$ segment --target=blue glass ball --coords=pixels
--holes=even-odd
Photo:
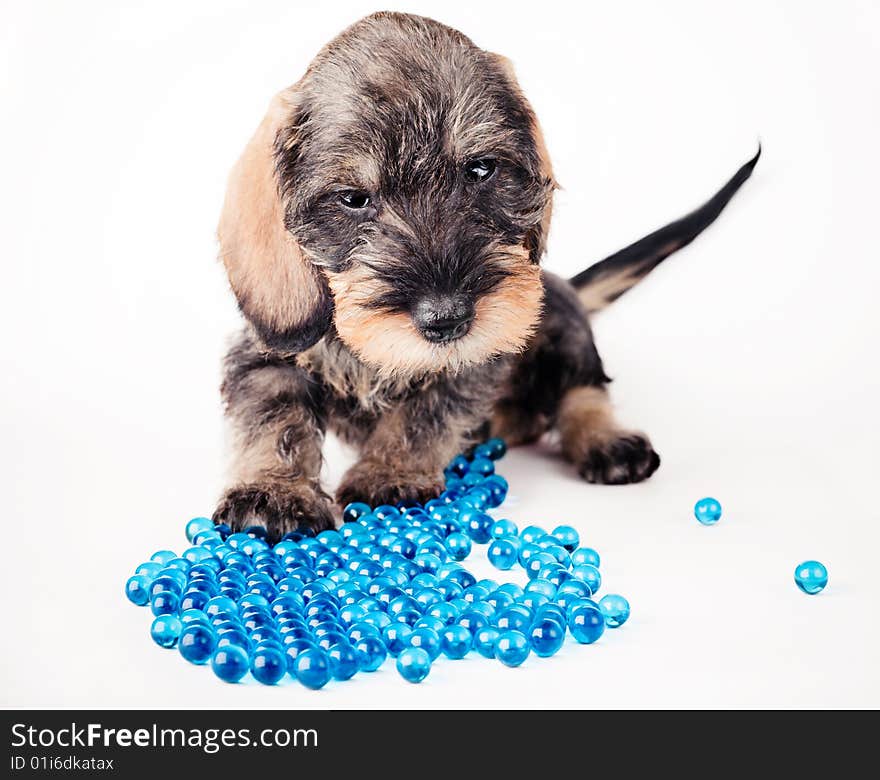
[[[555,620],[548,617],[533,624],[529,630],[529,640],[533,651],[540,657],[549,657],[555,654],[562,647],[565,637],[565,627]]]
[[[578,547],[580,539],[577,530],[570,526],[566,525],[560,525],[553,529],[551,535],[558,540],[559,544],[562,545],[570,554]]]
[[[324,687],[331,678],[331,664],[329,656],[322,648],[308,648],[299,652],[294,659],[292,667],[292,673],[298,681],[307,687],[316,690]]]
[[[451,558],[456,561],[461,561],[468,557],[472,548],[472,542],[470,537],[463,533],[456,532],[450,534],[445,540],[445,546]]]
[[[597,569],[600,565],[600,556],[593,548],[577,548],[571,555],[571,562],[572,566],[575,566],[583,564],[589,564],[595,566]]]
[[[180,634],[178,642],[178,649],[183,658],[192,663],[200,665],[208,662],[212,656],[216,645],[216,637],[214,631],[209,627],[196,621],[194,621],[185,625]]]
[[[821,563],[814,560],[810,560],[802,563],[796,567],[794,574],[795,581],[799,589],[805,593],[811,595],[815,595],[824,589],[828,581],[828,573],[826,567]]]
[[[517,563],[519,551],[516,544],[509,538],[503,537],[494,539],[488,549],[487,556],[490,563],[495,567],[501,570],[509,570]]]
[[[444,655],[451,659],[457,660],[465,657],[472,647],[473,641],[473,637],[470,630],[464,626],[459,624],[455,624],[444,628],[441,634],[441,649]]]
[[[414,683],[421,683],[428,675],[431,668],[431,658],[427,651],[420,647],[406,647],[400,653],[397,658],[396,667],[402,677],[409,682]]]
[[[389,653],[393,656],[397,656],[404,648],[408,646],[408,638],[413,630],[406,622],[395,622],[383,630],[383,641]]]
[[[694,513],[697,520],[704,525],[711,525],[717,523],[722,514],[722,508],[720,503],[716,499],[709,497],[698,500],[694,507]]]
[[[436,631],[430,628],[423,627],[421,628],[414,628],[407,638],[406,642],[409,647],[417,647],[426,650],[432,662],[438,657],[441,651],[440,637]]]
[[[571,609],[568,621],[569,630],[576,641],[582,644],[591,644],[600,638],[605,630],[606,622],[600,610],[588,605],[579,605]]]
[[[359,669],[359,662],[357,653],[354,647],[348,641],[340,641],[329,648],[328,653],[330,661],[331,676],[335,679],[341,681],[347,680],[354,676]]]
[[[366,672],[371,672],[375,671],[383,664],[387,657],[387,651],[385,646],[381,639],[375,636],[365,635],[356,643],[355,648],[359,670]]]
[[[217,649],[214,653],[211,660],[211,667],[217,677],[226,682],[237,683],[246,675],[249,669],[249,663],[248,654],[241,648],[235,645],[226,645]]]
[[[172,591],[160,591],[152,596],[150,603],[152,613],[156,616],[167,615],[175,615],[179,612],[181,598],[178,594]]]
[[[495,469],[494,464],[489,458],[477,456],[472,460],[468,468],[468,473],[474,473],[484,477],[494,474]]]
[[[176,615],[161,614],[154,619],[150,631],[151,636],[158,645],[164,648],[173,648],[177,643],[181,632],[183,628],[183,624]]]
[[[463,455],[459,454],[453,458],[446,468],[447,472],[460,478],[467,472],[470,464],[467,458]]]
[[[626,622],[630,615],[630,605],[625,597],[615,594],[608,594],[598,601],[598,605],[606,624],[610,628],[616,628],[621,626]]]
[[[349,503],[344,509],[342,516],[343,523],[350,523],[355,522],[365,516],[370,514],[371,508],[367,504],[360,502]]]
[[[281,650],[269,645],[262,645],[255,650],[250,663],[250,669],[254,679],[262,684],[269,685],[277,684],[283,677],[287,671],[287,664],[285,655]]]
[[[465,530],[472,540],[479,544],[484,544],[490,541],[491,537],[490,530],[494,521],[491,516],[478,510],[466,510],[460,514],[460,519],[465,525]]]
[[[518,529],[515,523],[508,519],[500,519],[495,521],[490,528],[490,535],[495,539],[507,537],[518,537]]]
[[[524,528],[520,531],[520,537],[525,544],[532,544],[542,537],[546,535],[546,531],[538,526],[531,525]]]
[[[497,460],[503,457],[507,451],[507,446],[503,439],[496,437],[494,437],[487,440],[483,446],[485,447],[488,453],[488,457],[493,460]]]
[[[152,553],[150,560],[164,566],[169,562],[177,557],[175,552],[168,550],[163,550]]]
[[[601,586],[602,579],[599,569],[590,564],[581,564],[572,568],[571,573],[572,577],[584,583],[590,590],[590,594],[595,594]]]
[[[495,627],[487,626],[477,630],[474,636],[473,647],[482,657],[493,659],[495,655],[496,644],[500,633]]]
[[[495,645],[495,657],[508,667],[519,667],[529,656],[531,647],[528,639],[522,631],[511,630],[500,632]]]
[[[125,592],[128,599],[133,603],[139,606],[143,606],[150,602],[150,592],[151,578],[143,574],[135,574],[127,580],[125,587]]]

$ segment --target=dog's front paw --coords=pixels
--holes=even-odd
[[[640,482],[651,476],[659,466],[660,458],[645,435],[639,433],[623,431],[615,431],[591,443],[577,464],[580,475],[589,483],[618,485]]]
[[[362,501],[373,507],[383,504],[395,505],[400,502],[415,502],[422,503],[439,495],[444,486],[442,474],[426,473],[406,468],[397,470],[385,463],[373,460],[362,460],[349,469],[344,476],[336,493],[336,499],[340,506],[344,506],[351,502]]]
[[[220,501],[213,516],[214,523],[227,523],[234,532],[253,524],[263,525],[266,529],[270,540],[276,540],[288,532],[307,527],[316,533],[335,527],[333,512],[329,496],[319,489],[311,485],[264,482],[236,486],[228,490]]]

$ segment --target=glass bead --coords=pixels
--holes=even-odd
[[[249,669],[249,663],[248,654],[240,647],[231,644],[218,647],[211,659],[211,667],[217,677],[226,682],[237,683],[246,675]]]
[[[496,538],[489,547],[487,554],[489,562],[495,567],[501,570],[510,570],[518,561],[518,550],[516,545],[508,538]]]
[[[551,563],[554,567],[560,567],[554,556],[546,552],[542,551],[533,554],[529,558],[524,567],[528,578],[531,580],[544,577],[539,577],[541,570]]]
[[[468,460],[465,456],[460,454],[454,457],[445,470],[461,478],[467,471],[470,465]]]
[[[401,676],[410,683],[421,683],[428,675],[431,668],[432,659],[426,650],[420,647],[406,647],[400,653],[397,658],[396,667]]]
[[[207,663],[211,658],[214,652],[217,640],[215,633],[211,628],[197,621],[194,621],[184,625],[178,640],[178,649],[183,658],[192,663],[199,665]]]
[[[384,612],[377,610],[376,611],[370,612],[365,616],[362,622],[375,627],[381,632],[392,623],[392,619]]]
[[[490,541],[491,537],[490,530],[494,520],[490,515],[478,510],[467,510],[461,513],[460,520],[464,524],[466,532],[475,543],[484,544]]]
[[[301,651],[297,654],[293,662],[293,675],[301,683],[310,689],[319,689],[325,686],[332,676],[330,658],[324,650],[319,648],[309,648]]]
[[[828,581],[828,573],[826,567],[818,561],[810,560],[802,563],[796,567],[794,575],[795,582],[800,590],[809,595],[815,595],[824,589]]]
[[[414,628],[407,638],[406,641],[407,646],[421,648],[427,652],[432,662],[439,656],[441,650],[440,638],[437,632],[430,628],[426,627]]]
[[[314,649],[318,649],[316,644],[310,638],[299,638],[284,642],[283,649],[288,673],[295,678],[294,662],[299,654],[305,650]]]
[[[593,548],[578,548],[571,554],[571,562],[572,566],[575,566],[583,564],[589,564],[599,568],[600,564],[600,556]]]
[[[408,639],[413,630],[409,625],[403,622],[394,622],[383,630],[383,641],[390,655],[397,657],[404,648],[408,646]]]
[[[569,553],[573,552],[579,545],[579,535],[576,529],[567,525],[560,525],[553,529],[551,535],[557,539],[560,545],[564,547]]]
[[[615,594],[608,594],[598,601],[598,605],[606,624],[610,628],[616,628],[621,626],[626,622],[630,615],[630,605],[625,597]]]
[[[162,568],[162,564],[154,561],[149,561],[140,564],[135,571],[135,575],[144,575],[149,580],[154,579]]]
[[[605,630],[606,622],[600,610],[585,605],[572,608],[568,621],[569,630],[576,641],[582,644],[591,644],[600,638]]]
[[[136,574],[128,579],[125,586],[125,592],[128,599],[136,605],[143,606],[150,602],[150,586],[151,582],[150,578],[143,574]]]
[[[177,593],[170,591],[160,591],[152,596],[150,603],[152,613],[156,616],[165,615],[177,615],[180,605],[180,597]]]
[[[507,496],[509,491],[508,481],[496,473],[486,478],[481,485],[481,489],[488,492],[488,497],[487,502],[490,507],[494,508],[499,506],[503,503]]]
[[[204,611],[192,609],[190,610],[182,611],[179,616],[181,621],[185,626],[189,623],[199,623],[209,627],[212,625],[211,620]]]
[[[518,530],[516,524],[512,521],[508,519],[500,519],[495,521],[490,528],[490,534],[492,538],[497,539],[508,537],[518,537]]]
[[[357,653],[354,647],[348,641],[341,641],[330,647],[327,654],[330,660],[330,668],[332,677],[337,680],[344,681],[349,679],[355,675],[359,669],[359,662]]]
[[[500,633],[495,627],[487,626],[478,630],[474,635],[473,648],[481,655],[486,658],[495,659],[496,646]]]
[[[359,622],[350,627],[347,634],[349,640],[352,644],[356,644],[361,639],[369,635],[380,637],[382,632],[374,625],[363,622]]]
[[[483,628],[489,625],[489,618],[481,612],[474,610],[470,610],[462,613],[458,618],[457,624],[463,626],[473,635]]]
[[[179,610],[184,611],[193,609],[202,611],[209,600],[209,596],[204,592],[200,590],[193,589],[184,593],[180,601]]]
[[[506,454],[507,450],[507,446],[504,440],[498,437],[494,437],[487,440],[484,445],[487,449],[489,453],[489,457],[493,460],[498,460]]]
[[[532,623],[534,616],[528,609],[521,605],[513,605],[500,612],[496,617],[494,622],[496,627],[503,632],[511,630],[523,632]]]
[[[366,635],[356,643],[355,648],[359,671],[370,672],[376,671],[383,664],[387,657],[387,651],[385,646],[379,637]]]
[[[178,557],[173,551],[167,550],[162,550],[153,553],[150,559],[153,562],[159,563],[162,566],[166,566],[169,561],[173,560]]]
[[[372,510],[372,514],[380,520],[384,521],[389,518],[393,518],[398,516],[401,514],[399,508],[389,505],[381,505]]]
[[[256,648],[250,662],[250,670],[255,680],[265,685],[273,685],[278,683],[283,677],[287,671],[287,664],[285,655],[281,650],[271,646],[265,645]]]
[[[412,625],[414,630],[425,628],[431,629],[439,635],[440,635],[446,624],[438,618],[428,615],[424,615]]]
[[[151,636],[158,645],[164,648],[173,648],[177,643],[183,627],[182,623],[176,615],[164,614],[159,614],[154,620],[151,626],[150,631]]]
[[[712,525],[718,522],[722,514],[722,508],[720,503],[716,499],[709,497],[698,500],[694,507],[694,515],[699,522],[704,525]]]
[[[573,578],[582,582],[590,589],[591,594],[595,594],[601,586],[602,578],[598,568],[591,564],[581,564],[572,568],[571,573]]]
[[[491,451],[489,447],[487,447],[485,443],[475,446],[473,454],[475,458],[481,458],[490,459],[490,453]]]
[[[495,657],[508,667],[518,667],[528,658],[531,648],[529,641],[525,634],[516,630],[509,630],[500,632],[495,644]]]
[[[555,620],[550,618],[546,618],[533,624],[529,630],[529,640],[532,650],[540,657],[549,657],[555,654],[562,647],[565,637],[565,627]]]
[[[482,477],[487,477],[494,474],[495,469],[494,464],[489,458],[483,457],[475,457],[468,466],[468,473],[473,473],[478,474]],[[465,480],[467,476],[465,475]]]
[[[524,528],[520,532],[520,537],[525,544],[529,544],[533,543],[542,537],[546,535],[546,531],[544,529],[534,525],[531,525]]]
[[[451,558],[456,561],[461,561],[468,557],[472,548],[472,542],[470,537],[463,533],[456,532],[449,535],[445,541],[445,546]]]
[[[469,629],[462,625],[457,624],[446,627],[442,630],[441,637],[441,650],[448,658],[456,660],[465,657],[472,647],[473,637]]]

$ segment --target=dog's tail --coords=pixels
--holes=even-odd
[[[635,285],[666,258],[692,241],[716,219],[734,195],[750,176],[761,154],[760,145],[757,153],[735,173],[733,177],[707,202],[689,214],[657,230],[623,249],[591,266],[570,279],[587,311],[594,312],[601,310],[614,301]]]

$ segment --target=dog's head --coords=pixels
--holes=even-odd
[[[269,349],[298,353],[315,343],[333,323],[340,338],[359,358],[386,374],[450,370],[523,349],[538,322],[543,291],[538,264],[546,241],[554,181],[539,127],[506,59],[481,50],[456,31],[421,17],[382,13],[357,22],[323,49],[300,81],[275,97],[267,114],[232,173],[219,229],[221,254],[240,307]]]

